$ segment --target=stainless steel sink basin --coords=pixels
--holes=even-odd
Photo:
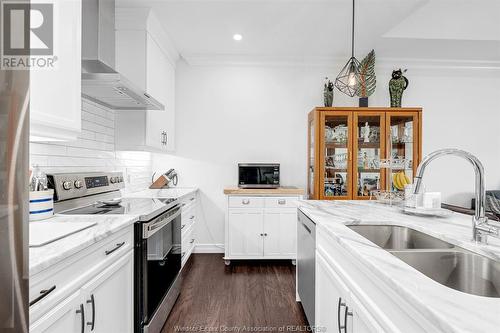
[[[391,250],[418,249],[443,249],[452,248],[453,245],[426,234],[407,227],[386,225],[353,225],[348,227],[362,236],[384,249]]]
[[[392,251],[391,253],[395,256],[435,281],[453,289],[478,296],[495,297],[500,297],[500,263],[482,256],[463,250],[455,251]]]

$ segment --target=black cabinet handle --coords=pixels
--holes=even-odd
[[[108,255],[114,252],[124,245],[126,243],[124,242],[116,244],[116,247],[111,250],[107,250],[106,249],[105,254]]]
[[[353,314],[353,313],[349,311],[349,307],[347,306],[346,306],[344,318],[344,324],[343,329],[344,327],[344,332],[347,333],[348,328],[347,323],[348,323],[347,318],[348,316],[352,316]]]
[[[191,220],[195,218],[195,216],[193,215],[191,216],[190,217]]]
[[[339,297],[337,310],[338,326],[338,332],[341,333],[342,333],[342,329],[345,329],[345,325],[341,325],[341,316],[340,312],[341,307],[347,306],[346,305],[346,304],[342,302],[342,298],[340,297]],[[344,332],[346,332],[345,330]]]
[[[92,320],[91,322],[87,322],[87,325],[91,326],[91,331],[95,330],[94,329],[95,323],[95,299],[93,294],[91,294],[91,296],[90,300],[87,300],[86,303],[92,305]]]
[[[181,231],[185,226],[185,225],[184,223],[181,227]]]
[[[192,239],[190,242],[190,244],[194,243],[195,239]]]
[[[50,288],[45,290],[41,290],[39,296],[33,300],[29,302],[29,306],[31,306],[33,305],[45,297],[49,294],[54,290],[56,289],[56,285],[55,285]]]
[[[84,305],[82,304],[80,304],[80,306],[79,310],[76,310],[76,313],[81,315],[81,333],[84,333],[85,331],[85,322]]]
[[[311,229],[302,222],[301,221],[302,226],[306,229],[307,232],[311,234]]]

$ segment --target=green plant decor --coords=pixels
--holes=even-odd
[[[360,69],[360,81],[361,79],[360,85],[361,87],[357,93],[358,97],[365,98],[371,96],[374,92],[376,88],[375,62],[376,57],[375,56],[375,51],[371,50],[365,58],[361,61],[359,71]]]

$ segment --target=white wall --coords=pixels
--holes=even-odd
[[[151,154],[143,152],[115,152],[114,140],[115,116],[114,111],[83,100],[82,105],[82,131],[77,140],[73,141],[42,143],[30,143],[30,166],[37,165],[45,172],[77,172],[100,171],[124,171],[126,182],[126,190],[134,191],[146,188],[150,184],[151,170]]]
[[[163,171],[171,167],[177,168],[180,174],[179,186],[196,186],[200,188],[204,218],[198,226],[198,242],[202,244],[223,244],[225,197],[222,192],[225,185],[235,185],[237,181],[237,162],[275,161],[281,163],[282,185],[306,186],[306,127],[307,113],[315,106],[322,105],[322,86],[324,76],[334,77],[340,68],[320,66],[190,66],[182,61],[177,67],[176,122],[176,155],[153,155],[153,170]],[[404,106],[422,106],[424,110],[424,154],[443,147],[453,147],[466,149],[477,155],[485,164],[488,188],[500,188],[500,115],[498,94],[500,86],[499,70],[491,74],[483,70],[427,70],[410,68],[407,75],[411,83],[403,99]],[[468,204],[473,190],[473,171],[463,162],[451,158],[443,162],[438,161],[430,168],[425,182],[428,190],[442,191],[447,202],[458,204]],[[387,85],[391,71],[391,67],[377,68],[378,82],[377,92],[370,100],[371,106],[385,106],[389,103]],[[351,99],[336,91],[334,101],[335,106],[356,106],[357,100]]]

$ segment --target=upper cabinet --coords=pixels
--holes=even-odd
[[[53,5],[52,10],[45,8],[53,13],[53,55],[47,55],[39,56],[48,59],[53,59],[53,67],[31,68],[30,73],[30,141],[39,141],[68,140],[76,139],[81,130],[81,51],[82,11],[81,0],[38,1],[30,1],[34,4],[40,3]],[[51,48],[49,43],[31,37],[31,48],[46,47]],[[35,11],[31,11],[32,20],[38,15],[34,6]],[[50,20],[45,20],[43,24],[50,24]],[[31,57],[39,58],[35,54]]]
[[[308,120],[308,194],[310,199],[346,199],[351,200],[370,199],[374,190],[398,191],[403,192],[405,184],[411,182],[421,158],[421,124],[422,108],[335,108],[317,108],[310,112]]]
[[[116,150],[171,151],[175,150],[175,66],[179,56],[155,15],[147,8],[116,8],[116,69],[123,74],[136,85],[142,88],[161,102],[165,107],[165,111],[129,111],[116,113],[115,135]]]

